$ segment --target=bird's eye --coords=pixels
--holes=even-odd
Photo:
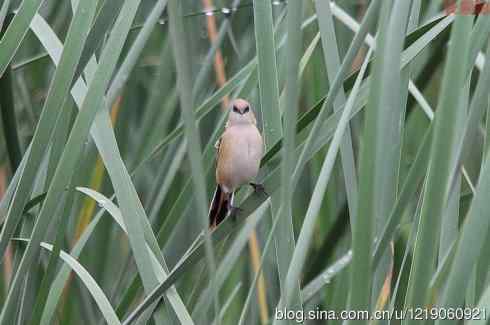
[[[244,114],[245,113],[249,112],[249,106],[246,106],[244,110]]]
[[[237,107],[236,106],[232,106],[234,107],[232,108],[234,112],[239,113],[239,111]]]

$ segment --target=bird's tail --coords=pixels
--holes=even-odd
[[[233,193],[226,193],[222,191],[220,185],[217,185],[211,204],[209,212],[209,225],[210,229],[213,229],[219,225],[225,218],[229,212],[229,208],[232,204],[233,198]]]

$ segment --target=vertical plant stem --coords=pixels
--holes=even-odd
[[[472,17],[457,14],[451,33],[449,50],[444,72],[443,80],[437,112],[434,122],[434,137],[432,143],[431,162],[429,168],[418,230],[410,276],[410,280],[406,295],[405,308],[425,307],[429,299],[427,290],[431,275],[433,273],[440,226],[441,215],[446,205],[449,188],[449,183],[452,154],[455,149],[456,141],[455,137],[460,99],[465,83],[465,64],[469,51],[469,35],[472,25]],[[415,324],[415,320],[405,320],[406,324]]]
[[[213,246],[210,237],[210,231],[208,227],[207,204],[207,200],[204,167],[201,158],[201,145],[193,107],[194,107],[194,101],[192,95],[192,89],[189,52],[187,46],[187,40],[184,23],[182,19],[182,4],[180,0],[170,0],[168,5],[169,13],[170,31],[174,52],[174,57],[176,61],[177,75],[177,87],[179,94],[181,111],[184,122],[184,131],[187,142],[187,156],[190,161],[194,188],[194,204],[196,204],[197,210],[196,216],[204,232],[205,244],[205,248],[214,302],[215,315],[219,315],[219,307],[218,294],[216,286],[216,264]],[[219,325],[220,321],[218,316],[217,323]]]
[[[10,165],[12,173],[15,173],[19,165],[22,158],[22,151],[18,136],[17,125],[14,102],[13,98],[12,75],[10,63],[3,74],[0,74],[0,93],[2,94],[0,97],[0,104],[3,127]],[[12,15],[7,15],[4,25],[1,28],[0,39],[3,37],[12,19]]]
[[[396,184],[400,154],[400,122],[401,108],[399,104],[401,87],[401,75],[399,69],[392,69],[393,66],[399,67],[401,64],[405,33],[411,1],[397,0],[383,2],[377,36],[377,54],[374,65],[373,74],[373,81],[367,106],[362,147],[361,151],[359,193],[363,193],[359,200],[358,215],[352,227],[352,243],[353,257],[351,271],[351,283],[349,301],[349,309],[356,310],[370,310],[372,294],[377,298],[387,280],[386,276],[390,271],[391,260],[388,254],[384,261],[382,271],[372,274],[372,247],[376,224],[384,225],[395,202]],[[366,323],[366,319],[360,323]]]
[[[8,10],[11,2],[11,0],[4,0],[0,9],[0,29],[3,29],[5,22],[5,20],[8,14]],[[3,35],[1,35],[0,38],[3,37]]]
[[[55,73],[40,121],[33,140],[30,153],[24,170],[20,182],[16,194],[20,192],[21,182],[26,187],[30,186],[39,167],[42,155],[42,150],[50,138],[55,121],[68,94],[70,81],[73,75],[89,30],[95,14],[96,4],[95,0],[89,0],[79,6],[76,14],[71,22],[60,64]],[[56,192],[51,190],[55,181],[50,184],[51,198],[51,207],[47,207],[48,197],[47,196],[41,212],[37,219],[28,245],[9,289],[9,295],[0,314],[0,324],[6,324],[13,313],[17,297],[22,281],[39,249],[39,245],[49,225],[49,216],[53,213],[58,202],[53,196],[53,192],[62,194],[69,179],[65,178],[57,184]],[[21,214],[30,191],[19,195],[25,196],[17,198],[18,204],[13,214],[13,229]],[[4,227],[0,240],[9,242],[11,233],[6,232]],[[10,213],[15,202],[12,202],[9,212]],[[0,249],[0,255],[3,255],[3,249]],[[55,116],[45,116],[50,114],[55,114]],[[53,178],[62,178],[58,175]],[[29,169],[29,175],[25,175]],[[71,176],[71,170],[68,175]]]
[[[285,94],[286,101],[284,109],[284,127],[282,157],[281,180],[281,206],[278,212],[284,215],[278,215],[277,218],[283,218],[279,225],[278,235],[282,237],[287,232],[292,237],[289,240],[292,251],[286,253],[290,254],[284,262],[287,271],[292,261],[294,249],[294,234],[292,230],[292,206],[294,191],[294,187],[291,181],[291,175],[294,169],[295,155],[295,146],[296,124],[299,102],[300,91],[299,72],[299,65],[301,57],[302,47],[302,34],[301,25],[303,14],[303,3],[300,1],[293,1],[288,3],[287,20],[286,66],[286,72],[287,76]],[[292,307],[296,309],[302,309],[302,301],[300,293],[299,281],[288,284],[286,281],[287,272],[282,274],[280,269],[281,280],[284,281],[281,287],[281,298],[284,302],[288,296],[292,296]],[[276,246],[284,252],[284,246]],[[280,259],[282,255],[278,251],[277,255]],[[290,233],[287,228],[291,229]]]
[[[340,63],[339,50],[337,44],[337,39],[335,34],[334,23],[329,1],[316,0],[315,4],[321,36],[322,46],[324,59],[327,69],[328,78],[332,83],[339,71]],[[346,130],[341,148],[341,155],[348,206],[351,223],[355,220],[355,216],[357,212],[358,193],[357,192],[358,186],[357,173],[354,158],[353,146],[350,125]],[[333,107],[335,112],[339,111],[346,102],[346,97],[343,87],[340,86],[339,93],[333,103]],[[359,66],[363,63],[361,59]]]
[[[262,116],[263,126],[263,134],[266,149],[271,148],[281,137],[283,133],[282,130],[279,106],[279,89],[275,42],[273,26],[272,5],[270,1],[266,0],[253,0],[253,6],[256,50],[257,54],[258,84],[259,88],[260,110]],[[275,241],[277,265],[277,270],[279,278],[281,293],[285,290],[285,278],[294,247],[294,235],[292,227],[292,221],[290,213],[283,213],[280,207],[281,203],[280,198],[273,194],[269,210],[273,219],[278,218],[282,219],[278,224],[275,235]]]

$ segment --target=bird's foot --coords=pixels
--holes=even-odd
[[[250,183],[250,184],[253,188],[255,193],[262,194],[266,196],[267,197],[269,196],[265,189],[264,185],[262,184],[254,183]]]

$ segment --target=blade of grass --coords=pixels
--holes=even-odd
[[[43,0],[23,0],[17,13],[14,17],[5,34],[0,41],[0,76],[2,76],[6,70],[16,52],[20,46],[28,30],[30,22],[43,2]]]
[[[12,74],[10,64],[6,69],[2,76],[0,73],[0,93],[4,94],[0,98],[0,106],[6,145],[11,168],[11,169],[14,174],[22,158],[22,151],[18,136],[17,123],[15,113],[15,109],[13,97]],[[1,26],[0,39],[4,36],[6,30],[10,23],[9,15],[4,22],[3,28]],[[8,6],[9,1],[7,1],[3,4]]]
[[[4,27],[5,20],[8,13],[9,5],[10,7],[11,0],[5,0],[2,4],[1,8],[0,9],[0,29],[3,29]],[[1,36],[0,38],[1,40]]]
[[[282,130],[279,112],[279,89],[277,76],[276,55],[272,16],[272,4],[268,1],[260,1],[254,0],[253,2],[255,35],[258,67],[258,74],[259,94],[263,123],[263,130],[266,148],[270,148],[282,135]]]
[[[179,93],[182,118],[184,122],[184,130],[187,143],[187,155],[190,161],[192,178],[194,187],[194,201],[196,205],[198,221],[204,232],[205,247],[207,263],[211,279],[210,281],[213,294],[215,314],[218,315],[219,311],[219,307],[218,294],[216,284],[216,263],[208,226],[206,185],[203,165],[201,159],[201,146],[193,108],[192,88],[191,77],[189,52],[186,45],[187,40],[183,21],[180,17],[182,14],[182,3],[177,0],[170,0],[169,5],[169,19],[170,31],[174,52],[174,58],[176,62],[177,78],[177,88]]]
[[[201,233],[196,239],[195,242],[183,256],[169,274],[168,278],[164,281],[149,294],[145,298],[133,311],[125,320],[122,324],[129,324],[135,320],[155,301],[168,289],[170,285],[174,283],[179,277],[183,275],[184,271],[199,261],[205,255],[204,242],[204,238]],[[212,234],[212,242],[217,242],[233,234],[239,227],[242,223],[241,217],[239,222],[233,222],[229,220],[232,218],[227,218]]]
[[[352,251],[349,250],[348,252],[336,261],[336,262],[329,266],[314,279],[307,284],[302,290],[302,296],[305,302],[309,301],[311,299],[326,285],[330,283],[334,276],[335,276],[347,267],[350,263],[352,259]]]
[[[450,246],[445,256],[443,257],[438,265],[437,269],[430,282],[430,290],[432,297],[436,297],[437,294],[442,291],[446,282],[448,275],[450,271],[451,265],[454,259],[454,255],[456,250],[456,246],[457,238]]]
[[[408,92],[412,93],[416,100],[424,111],[432,111],[423,105],[426,103],[424,95],[418,93],[418,89],[410,85],[414,85],[410,78],[413,63],[401,70],[399,105],[401,108],[400,121],[400,125],[404,125],[407,113],[407,108]],[[412,6],[411,4],[410,14],[407,25],[407,33],[413,32],[418,26],[421,14],[422,0],[412,0]],[[402,146],[406,141],[403,137],[405,132],[400,132],[400,152],[396,153],[399,155],[397,175],[400,180],[403,161],[402,154]],[[399,274],[397,281],[395,292],[392,295],[393,298],[389,305],[394,306],[399,283],[401,281],[401,277]],[[400,192],[402,184],[398,180],[397,185],[397,194]],[[383,227],[378,227],[377,234],[378,235],[383,231]],[[408,248],[404,256],[403,264],[408,254]],[[419,96],[415,96],[414,94],[419,94]],[[398,200],[398,195],[397,196],[397,202]]]
[[[472,269],[478,258],[485,242],[489,227],[488,218],[486,214],[485,199],[486,188],[489,186],[489,159],[485,155],[485,163],[480,173],[480,177],[478,186],[468,214],[465,219],[463,227],[461,231],[460,239],[457,243],[456,251],[445,289],[440,299],[442,306],[453,307],[463,304],[461,292],[464,292],[469,280],[468,273],[468,269]],[[488,93],[483,89],[487,89],[490,82],[490,63],[486,62],[471,104],[472,108],[466,129],[468,133],[464,138],[463,147],[470,145],[471,136],[475,133],[470,129],[476,126],[468,123],[479,121],[484,109],[488,104]],[[487,53],[490,53],[490,42],[487,48]],[[442,321],[436,321],[439,325]],[[468,149],[465,150],[467,155]]]
[[[156,2],[150,13],[146,19],[143,27],[138,34],[123,62],[117,72],[106,95],[106,105],[111,108],[115,100],[120,94],[124,86],[136,64],[144,48],[150,37],[152,32],[167,4],[167,0],[161,0]]]
[[[430,44],[430,42],[447,29],[447,27],[454,21],[454,16],[449,16],[444,19],[439,20],[435,25],[430,24],[428,25],[433,27],[430,29],[415,41],[403,52],[401,68],[404,68],[411,61],[425,48]],[[327,96],[325,96],[314,106],[300,117],[297,128],[298,132],[304,130],[318,115],[320,111],[324,107],[323,105]],[[280,149],[281,144],[280,142],[275,144],[273,148],[269,149],[263,159],[262,164],[270,160],[273,154],[274,154]],[[333,13],[340,14],[344,12],[342,11],[335,6],[332,6]],[[423,30],[425,30],[425,25],[409,35],[414,35]],[[357,75],[356,74],[352,74],[345,83],[351,83],[350,80]],[[366,41],[369,45],[369,33],[366,38]],[[352,24],[348,24],[349,27],[356,27]],[[359,30],[360,26],[357,26],[357,30]],[[334,8],[337,8],[334,12]]]
[[[177,150],[173,156],[173,159],[169,167],[165,171],[164,181],[159,183],[159,190],[157,194],[151,209],[150,214],[150,220],[155,220],[159,211],[160,207],[162,206],[163,202],[170,190],[173,182],[181,165],[185,155],[186,149],[186,143],[185,141],[178,146]]]
[[[447,200],[446,206],[441,216],[441,223],[438,250],[438,262],[440,263],[450,248],[452,244],[457,237],[459,228],[459,217],[462,180],[461,174],[458,169],[457,173],[451,182],[450,188]],[[463,138],[464,124],[466,117],[467,103],[469,96],[469,84],[468,82],[460,99],[460,106],[458,111],[457,126],[458,138]],[[454,162],[457,158],[457,151],[451,159]]]
[[[108,324],[115,325],[121,324],[115,312],[105,294],[92,276],[76,259],[69,254],[61,250],[59,253],[60,258],[78,275],[80,279],[91,294]],[[54,246],[48,243],[42,242],[41,241],[40,246],[45,249],[52,252],[54,251]],[[21,238],[17,238],[14,240],[28,243],[30,239]]]
[[[464,132],[458,147],[458,151],[457,160],[453,168],[451,175],[452,183],[454,182],[454,178],[457,174],[463,162],[468,156],[470,152],[470,148],[476,139],[480,122],[488,105],[488,95],[486,90],[488,89],[490,82],[490,65],[486,63],[483,70],[480,74],[469,109],[469,115],[464,126]],[[490,53],[490,42],[487,48],[487,53]]]
[[[472,300],[472,306],[477,305],[477,303],[482,296],[485,289],[485,285],[488,277],[488,271],[490,268],[490,263],[485,257],[490,247],[490,232],[488,232],[485,241],[484,245],[480,253],[477,263],[475,267],[475,276],[474,281],[470,283],[471,288],[473,291],[472,295],[468,298]]]
[[[71,269],[68,265],[64,264],[61,268],[53,281],[48,295],[46,301],[45,307],[42,315],[41,322],[42,325],[47,325],[52,324],[51,318],[52,318],[57,306],[58,300],[62,294],[64,287],[70,276]],[[79,258],[80,254],[93,233],[96,226],[105,212],[105,209],[101,209],[94,217],[82,234],[72,249],[70,255],[75,259]]]
[[[392,233],[396,226],[404,208],[411,197],[417,188],[421,180],[424,175],[425,167],[428,161],[428,154],[430,147],[430,137],[428,132],[418,153],[416,159],[411,168],[408,176],[402,189],[399,199],[394,208],[385,226],[385,229],[380,237],[381,238],[375,250],[373,265],[377,265],[379,259],[379,255],[387,245]],[[324,123],[323,129],[325,130],[324,135],[318,142],[315,152],[332,136],[332,130],[337,126],[340,113],[335,115]],[[268,175],[265,183],[268,188],[274,188],[277,181],[277,170],[268,169]],[[242,206],[248,211],[252,210],[256,203],[251,203],[256,201],[249,198]],[[361,108],[366,100],[364,99],[354,105]],[[357,108],[354,114],[360,110]],[[300,152],[301,148],[298,148],[298,153]],[[368,88],[364,87],[364,92]],[[361,87],[360,93],[363,88]]]
[[[242,286],[241,282],[239,282],[235,287],[224,304],[223,303],[223,307],[221,308],[219,316],[210,324],[213,325],[217,324],[217,319],[223,319],[226,313],[230,307],[232,302],[237,298],[239,292]]]
[[[460,239],[457,244],[455,255],[449,275],[446,281],[446,285],[440,300],[441,305],[450,308],[455,308],[462,305],[464,296],[460,293],[465,291],[469,280],[468,273],[468,269],[473,269],[484,243],[489,227],[489,218],[487,212],[488,210],[486,206],[487,200],[485,195],[490,189],[490,174],[488,168],[490,168],[490,160],[486,157],[477,188],[476,193],[462,229]],[[435,324],[454,324],[455,320],[437,320]]]
[[[0,235],[0,256],[3,256],[7,244],[17,224],[24,206],[28,199],[33,181],[43,154],[44,146],[48,143],[56,120],[63,103],[67,96],[70,82],[74,72],[75,66],[79,58],[92,20],[95,13],[96,2],[87,0],[79,9],[69,28],[65,46],[59,67],[56,71],[37,127],[31,145],[31,149],[17,189],[7,215],[5,224]],[[9,289],[9,294],[0,315],[0,323],[9,318],[22,279],[39,249],[39,244],[49,223],[49,219],[39,216],[30,241],[18,270]],[[62,193],[64,189],[63,183],[60,192]]]
[[[428,173],[428,180],[423,202],[414,253],[413,261],[405,304],[405,308],[424,307],[428,301],[427,292],[428,285],[434,266],[436,249],[438,240],[434,240],[434,233],[439,234],[440,219],[447,197],[451,164],[450,160],[456,143],[455,132],[456,119],[460,95],[464,84],[466,67],[459,62],[462,58],[466,59],[469,48],[469,38],[464,35],[469,35],[472,25],[471,18],[456,14],[455,24],[452,29],[449,50],[437,112],[434,122],[434,135],[431,152],[431,161]],[[408,319],[405,323],[412,324]]]
[[[24,67],[28,66],[28,65],[43,59],[44,58],[48,57],[48,54],[43,52],[32,56],[28,58],[21,60],[17,62],[12,63],[12,65],[11,67],[13,71],[20,69]]]
[[[417,229],[419,222],[421,205],[422,203],[422,196],[419,196],[417,203],[409,232],[405,246],[403,257],[399,270],[395,285],[392,291],[390,301],[389,310],[391,311],[395,309],[395,305],[397,301],[397,296],[399,291],[402,278],[406,272],[409,272],[410,268],[410,263],[408,258],[412,250],[416,237]],[[424,189],[425,183],[422,187],[422,194]]]
[[[402,167],[402,148],[404,131],[403,130],[406,113],[408,93],[419,90],[415,87],[409,87],[414,84],[410,79],[410,75],[411,65],[407,65],[400,73],[397,78],[400,84],[398,89],[387,90],[387,94],[391,91],[396,91],[396,96],[391,103],[392,106],[391,121],[387,137],[392,137],[390,145],[393,149],[387,152],[386,159],[390,160],[392,170],[389,174],[391,178],[389,184],[388,190],[380,196],[386,196],[383,205],[383,216],[376,221],[376,229],[375,233],[377,237],[383,231],[383,227],[390,216],[393,207],[397,200],[397,193],[399,192],[401,184],[400,179],[400,171]],[[375,278],[373,284],[372,299],[388,301],[391,287],[391,283],[390,279],[393,275],[394,253],[394,249],[386,250],[380,264],[375,267]],[[420,0],[414,0],[401,10],[411,11],[409,17],[404,16],[402,22],[397,22],[397,26],[407,24],[406,31],[402,33],[409,33],[416,29],[419,20],[421,3]],[[390,300],[390,306],[380,305],[375,306],[379,309],[384,309],[388,308],[392,309],[391,305],[394,305],[396,299]],[[392,296],[396,298],[399,283],[401,277],[399,274]],[[426,99],[422,96],[416,98],[417,102]],[[404,262],[408,253],[408,248],[404,257]],[[395,17],[392,19],[396,20],[400,18]],[[394,242],[390,245],[394,246]],[[388,290],[384,290],[387,286]]]
[[[124,0],[113,0],[111,1],[104,1],[103,5],[99,10],[95,19],[95,21],[87,38],[87,41],[81,56],[74,78],[74,80],[78,80],[84,69],[96,51],[101,48],[106,40],[107,33],[115,23],[116,19],[120,13]],[[72,5],[76,2],[72,1]]]
[[[368,104],[368,111],[377,107],[382,107],[378,116],[379,123],[377,127],[383,129],[383,136],[378,135],[378,140],[374,147],[366,150],[376,150],[375,160],[367,164],[381,165],[378,174],[373,176],[381,181],[373,183],[374,189],[370,192],[375,194],[370,198],[374,201],[373,209],[368,212],[372,217],[375,235],[379,234],[396,200],[401,154],[403,127],[405,116],[405,106],[408,80],[402,79],[402,71],[389,68],[394,65],[400,65],[402,52],[410,13],[412,1],[393,1],[391,5],[385,2],[385,15],[380,22],[376,39],[378,54],[375,63],[373,81],[374,88]],[[393,260],[392,253],[387,251],[375,271],[371,291],[373,305],[377,300],[375,309],[384,309],[385,303],[378,303],[388,299],[390,289]],[[389,290],[384,290],[386,282]],[[381,66],[378,71],[377,63]],[[362,150],[361,155],[367,152]],[[386,147],[391,149],[385,151]],[[368,242],[364,243],[369,246]]]
[[[455,16],[451,15],[441,20],[437,17],[430,20],[438,23],[430,30],[436,34],[427,33],[422,37],[407,48],[402,58],[402,68],[406,68],[407,64],[407,58],[412,56],[412,51],[419,51],[421,50],[420,46],[427,46],[427,42],[428,40],[444,30],[453,22]],[[416,100],[430,120],[432,120],[434,115],[433,111],[428,103],[412,81],[409,79],[408,86],[408,90]],[[339,7],[332,3],[332,10],[335,15],[353,31],[359,31],[359,26],[355,21],[355,20]],[[476,36],[477,34],[486,33],[483,29],[486,25],[480,24],[474,28],[472,35],[472,40],[475,40],[473,44],[480,44],[481,42],[480,37]],[[375,47],[375,39],[369,34],[367,34],[365,42],[371,47]],[[479,46],[473,46],[470,52],[471,53],[470,57],[474,57],[478,54]],[[465,176],[465,180],[471,185],[471,181],[467,176],[465,168],[463,166],[463,175]],[[431,26],[433,22],[428,22],[418,30],[424,30],[426,26]],[[473,66],[469,63],[469,70],[467,71],[468,75]],[[417,34],[413,30],[407,38],[410,39],[410,35]]]
[[[486,324],[488,320],[487,317],[487,312],[490,308],[490,286],[487,286],[475,310],[475,317],[467,322],[470,325],[482,325]]]
[[[5,220],[8,210],[10,204],[13,197],[19,181],[21,175],[22,175],[27,159],[30,149],[30,145],[27,150],[25,155],[23,156],[18,168],[14,174],[0,202],[0,226],[2,226]],[[26,210],[25,208],[24,213],[28,211],[28,205],[26,205]]]
[[[399,69],[391,69],[392,66],[400,66],[406,25],[411,1],[384,1],[381,11],[377,37],[378,53],[374,63],[373,80],[365,119],[363,140],[360,157],[360,192],[365,194],[360,198],[358,213],[363,214],[363,218],[357,218],[352,226],[352,244],[353,256],[350,279],[351,283],[348,306],[353,310],[371,310],[371,295],[377,296],[385,277],[384,271],[375,274],[374,279],[370,276],[372,269],[372,242],[376,223],[382,224],[387,217],[394,202],[394,193],[396,193],[396,176],[399,157],[400,121],[399,97],[401,77]],[[384,152],[386,148],[390,148],[390,152]]]
[[[258,66],[257,67],[259,94],[260,105],[258,110],[263,122],[262,129],[266,149],[268,149],[280,139],[283,135],[283,129],[281,123],[281,116],[279,108],[279,101],[280,97],[276,55],[276,45],[273,25],[272,6],[271,2],[267,1],[254,0],[253,5],[255,40]],[[278,196],[273,195],[271,205],[269,211],[273,219],[280,218],[283,220],[276,229],[275,240],[277,271],[279,275],[280,289],[282,293],[286,289],[284,281],[287,270],[294,248],[294,232],[292,226],[292,215],[286,210],[279,207],[281,203]],[[292,112],[287,112],[285,116],[289,114],[288,120],[292,122],[295,116],[297,101],[290,104],[294,106]],[[294,71],[293,84],[297,83],[296,79],[298,72]],[[293,69],[297,70],[297,63],[293,62]],[[299,286],[294,289],[297,293],[299,298]],[[288,23],[290,20],[291,12],[288,10]],[[294,141],[294,135],[290,133],[290,140]],[[301,302],[298,298],[298,308],[301,308]],[[297,39],[301,34],[295,33]],[[284,185],[283,190],[288,188]],[[287,45],[291,44],[289,39]],[[298,8],[298,3],[294,5]],[[293,39],[293,44],[297,40]],[[298,95],[293,93],[293,97]],[[294,142],[290,143],[294,146]],[[284,195],[282,199],[284,203]]]
[[[158,240],[160,245],[164,246],[171,233],[171,227],[178,219],[182,215],[182,211],[185,211],[186,206],[188,210],[188,197],[192,194],[191,181],[188,180],[176,201],[173,205],[164,222],[158,232]],[[221,134],[224,127],[226,115],[224,114],[216,129],[208,142],[204,151],[204,158],[206,174],[210,172],[214,162],[212,158],[215,154],[214,144]]]
[[[282,219],[279,223],[276,235],[276,253],[281,287],[281,297],[291,296],[292,307],[297,310],[302,308],[302,302],[299,285],[299,279],[295,282],[287,283],[287,270],[293,262],[295,247],[294,232],[292,222],[292,202],[294,191],[294,187],[290,182],[290,176],[294,169],[294,162],[295,158],[294,154],[295,148],[296,124],[300,93],[299,72],[299,68],[302,46],[302,36],[301,25],[303,4],[299,1],[289,3],[287,15],[286,71],[287,76],[285,89],[284,126],[282,154],[280,205],[278,215],[274,217]],[[260,39],[257,39],[257,48],[263,46]],[[272,123],[271,120],[266,120],[267,114],[264,114],[264,123]],[[260,77],[260,55],[259,58],[259,87],[261,86]],[[262,26],[256,25],[257,31]],[[272,109],[269,114],[273,113],[275,115]],[[270,138],[275,140],[271,134]],[[265,88],[264,91],[270,91]]]
[[[133,251],[138,252],[142,249],[146,251],[142,242],[134,239],[140,236],[145,236],[152,246],[151,236],[146,236],[145,228],[139,230],[138,223],[128,223],[127,218],[133,220],[135,215],[140,220],[143,226],[148,228],[146,216],[120,156],[114,134],[112,130],[110,119],[107,110],[102,110],[95,116],[94,125],[91,131],[102,158],[106,166],[117,195],[125,212],[123,215],[130,230],[129,236],[130,240],[133,244]],[[151,253],[147,255],[142,258],[149,258],[145,263],[141,261],[138,265],[138,258],[136,257],[139,270],[143,274],[145,274],[143,281],[145,288],[150,287],[158,281],[158,274],[155,273],[153,268],[149,269],[147,265],[152,265]],[[78,98],[79,108],[82,109],[82,104],[86,95],[90,95],[90,89],[87,91],[82,81],[78,80],[73,91],[74,99]],[[89,62],[85,72],[87,79],[92,80],[97,78],[98,69],[95,60],[92,58]],[[157,312],[156,316],[158,321],[163,321],[162,314]],[[130,9],[125,3],[120,14],[125,15],[124,10]],[[134,7],[129,19],[134,19],[135,12]],[[156,254],[160,262],[164,263],[163,258],[158,254]],[[103,98],[99,102],[102,106],[106,105]],[[122,22],[118,18],[115,27]]]
[[[321,122],[324,121],[328,110],[326,108],[331,106],[337,95],[342,85],[342,82],[356,55],[370,27],[375,20],[380,2],[379,0],[373,0],[370,4],[361,24],[360,30],[356,33],[339,70],[333,82],[320,111],[314,123],[302,152],[296,165],[292,178],[292,186],[294,187],[297,182],[306,162],[307,153],[320,132]]]
[[[142,132],[139,133],[137,143],[143,144],[138,152],[137,157],[146,157],[157,143],[156,138],[160,136],[163,129],[167,135],[171,126],[170,121],[177,108],[177,96],[174,84],[174,60],[170,59],[172,54],[168,35],[163,42],[163,45],[159,55],[159,65],[149,90],[149,98],[143,110],[144,116],[141,125]],[[155,121],[155,116],[159,115],[158,113],[162,107],[163,102],[164,113],[160,115],[159,119]],[[172,88],[168,93],[160,91],[163,89]],[[130,166],[134,166],[133,162]]]
[[[73,65],[75,65],[78,59],[78,52],[80,52],[86,36],[82,27],[86,30],[90,23],[91,17],[83,16],[87,21],[76,21],[78,30],[76,35],[70,34],[70,42],[63,53],[62,62],[56,72],[53,80],[37,127],[32,142],[30,150],[24,171],[20,177],[18,187],[14,195],[13,201],[7,213],[5,224],[0,235],[0,256],[3,256],[8,241],[12,234],[14,229],[18,222],[22,211],[29,197],[33,180],[44,151],[44,146],[48,143],[58,116],[68,92],[68,88],[67,83],[70,82],[73,71]]]
[[[388,218],[382,231],[380,232],[379,237],[375,245],[373,257],[373,267],[377,266],[384,252],[388,247],[394,233],[401,220],[403,211],[411,198],[415,193],[420,183],[425,175],[425,172],[428,166],[432,135],[432,126],[430,126],[424,136],[413,163],[407,175],[396,202]]]
[[[100,69],[98,69],[83,105],[83,108],[77,118],[67,143],[66,150],[64,151],[50,186],[29,244],[20,267],[18,274],[23,274],[22,270],[27,269],[34,256],[35,251],[34,244],[39,241],[49,223],[48,217],[58,202],[57,199],[63,191],[77,161],[82,147],[98,108],[102,102],[102,97],[123,46],[124,42],[129,31],[129,27],[138,7],[139,2],[126,2],[116,23],[117,32],[111,34],[106,47],[103,52]],[[85,1],[79,5],[77,10],[83,10],[80,12],[85,13],[87,9]],[[16,283],[18,286],[20,275],[14,281],[11,289],[15,291]],[[137,259],[145,253],[143,251],[136,254]],[[94,3],[91,3],[92,7],[95,9]],[[96,10],[92,10],[92,17]],[[77,20],[78,15],[73,15]],[[139,222],[135,220],[137,225],[139,226]]]
[[[58,260],[61,256],[61,250],[63,243],[66,229],[68,222],[68,216],[72,207],[73,199],[73,189],[69,189],[64,198],[66,201],[62,210],[59,214],[56,227],[58,228],[56,235],[55,242],[51,251],[52,252],[36,297],[36,302],[33,308],[30,324],[36,325],[40,323],[47,296],[49,292],[49,288],[56,274],[56,268],[58,264]]]
[[[408,200],[407,195],[412,195],[415,191],[415,187],[420,181],[422,174],[416,170],[422,170],[428,161],[429,140],[430,136],[427,134],[422,142],[423,151],[419,151],[407,177],[405,183],[401,189],[397,202],[393,210],[383,231],[380,235],[375,249],[374,262],[376,266],[380,258],[380,254],[387,246],[388,234],[393,232],[398,221],[397,216],[401,216],[400,203]],[[484,100],[484,90],[487,83],[486,79],[481,79],[487,74],[481,74],[470,110],[470,116],[466,128],[464,140],[464,144],[460,144],[466,152],[469,146],[473,142],[476,136],[477,124],[481,117],[483,106],[481,101]],[[429,105],[424,111],[432,121],[432,110]],[[416,172],[419,176],[418,181],[412,183],[408,181],[413,178]],[[453,171],[452,176],[458,172],[460,163],[459,162]],[[460,156],[460,162],[468,155],[464,152]],[[473,48],[470,53],[476,53],[478,49]],[[480,33],[482,31],[475,28],[474,32]],[[478,110],[474,108],[475,106]]]
[[[247,243],[248,239],[269,206],[268,201],[267,201],[255,211],[253,215],[249,216],[245,222],[245,225],[243,226],[231,245],[216,271],[220,276],[216,282],[217,290],[220,290],[240,255],[241,252]],[[212,295],[212,289],[209,285],[200,295],[193,312],[194,319],[198,319],[202,320],[206,319],[206,314],[212,301],[208,298]]]
[[[115,158],[120,156],[117,149],[117,145],[109,117],[107,111],[102,110],[95,118],[92,130],[92,135],[104,161],[108,169],[111,180],[114,182],[117,196],[125,207],[124,211],[132,211],[134,206],[137,210],[130,216],[138,215],[142,220],[145,227],[145,236],[161,264],[165,268],[165,263],[161,255],[160,251],[155,249],[156,243],[153,233],[149,234],[149,224],[146,216],[132,184],[129,176],[121,160]],[[62,45],[47,25],[42,23],[43,19],[39,17],[37,23],[33,25],[33,29],[42,42],[45,42],[46,46],[49,50],[53,60],[57,61],[57,49]],[[81,107],[87,91],[85,84],[79,79],[72,90],[72,94],[79,107]],[[92,79],[96,69],[96,63],[92,59],[87,67],[89,72],[88,79]],[[52,313],[55,309],[51,309],[43,315],[43,319],[48,319],[52,317]],[[184,323],[190,321],[185,312],[181,313],[177,312],[178,317],[182,315]],[[132,194],[127,196],[128,191]]]
[[[124,221],[123,214],[119,208],[106,197],[96,191],[89,189],[90,188],[77,187],[77,190],[87,195],[97,201],[98,205],[106,209],[125,233],[128,234],[128,231]],[[166,295],[168,299],[174,307],[177,315],[183,324],[193,324],[193,321],[176,290],[174,286],[167,291]],[[158,281],[161,282],[166,278],[168,271],[164,270],[157,257],[147,243],[146,248],[151,258],[151,264]],[[184,316],[180,315],[184,314]]]
[[[259,269],[255,273],[254,278],[251,284],[246,298],[244,303],[238,324],[243,325],[250,305],[251,299],[257,287],[257,281],[259,281],[262,271],[264,265],[264,261],[268,253],[271,244],[274,237],[275,232],[280,220],[277,216],[274,220],[266,240],[261,258],[260,263]]]
[[[477,57],[481,54],[479,50],[484,47],[486,42],[488,38],[486,36],[488,33],[490,26],[490,20],[487,15],[480,15],[477,19],[474,26],[473,30],[471,34],[470,47],[471,48],[470,53],[467,64],[467,75],[472,70],[475,65],[478,69]]]
[[[56,236],[54,240],[54,247],[35,298],[36,300],[30,303],[34,305],[30,319],[30,324],[39,324],[49,290],[49,288],[54,278],[58,264],[59,255],[60,250],[63,246],[65,237],[65,233],[74,199],[72,186],[74,181],[73,176],[67,190],[60,200],[63,203],[57,208],[58,210],[53,218],[56,223]],[[72,124],[74,113],[73,101],[65,101],[63,109],[57,122],[50,149],[47,163],[45,180],[42,188],[46,190],[51,181],[57,165],[61,156]],[[24,211],[29,207],[29,203],[34,201],[33,198],[26,206]],[[33,294],[34,299],[34,289]]]
[[[202,66],[197,75],[192,89],[192,95],[195,101],[198,102],[199,94],[207,80],[206,78],[210,71],[217,52],[221,46],[224,41],[231,24],[231,17],[226,17],[226,18],[221,25],[216,37],[209,50],[203,62]],[[234,0],[230,8],[235,8],[239,7],[241,0]]]
[[[341,63],[339,55],[339,51],[336,38],[332,13],[330,7],[330,2],[320,0],[316,0],[315,5],[319,27],[321,35],[323,53],[324,59],[327,69],[327,73],[329,80],[333,81],[336,75],[339,71],[339,67]],[[350,218],[352,223],[357,212],[358,194],[357,192],[358,184],[356,167],[354,159],[350,126],[347,126],[341,147],[342,168],[343,172]],[[346,96],[343,87],[340,87],[338,95],[333,103],[333,107],[334,111],[338,111],[346,103]]]
[[[307,251],[311,242],[313,232],[316,221],[331,173],[334,165],[335,159],[339,149],[350,118],[350,113],[354,106],[356,96],[357,96],[371,53],[368,53],[359,73],[355,84],[350,94],[335,133],[324,160],[319,177],[314,189],[298,239],[297,243],[286,278],[286,288],[291,288],[294,283],[298,282],[305,261],[307,256]],[[277,308],[280,310],[284,308],[289,308],[293,292],[286,290],[286,294],[282,296],[282,299]]]

